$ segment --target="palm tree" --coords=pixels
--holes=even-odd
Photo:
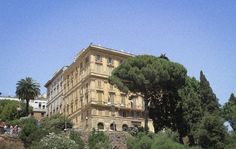
[[[30,77],[26,77],[25,79],[21,79],[21,80],[17,82],[16,91],[16,95],[17,95],[19,99],[27,101],[26,102],[26,114],[28,117],[29,111],[29,102],[30,100],[34,100],[36,96],[37,97],[40,93],[40,85],[36,82]]]

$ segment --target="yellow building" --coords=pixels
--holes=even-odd
[[[63,76],[64,80],[63,85],[64,85],[63,92],[63,104],[64,114],[70,118],[74,122],[74,127],[83,130],[89,130],[93,128],[106,131],[113,130],[121,131],[125,130],[129,127],[140,126],[144,126],[143,111],[144,105],[141,97],[136,97],[131,100],[130,101],[126,95],[113,86],[108,83],[108,78],[114,68],[118,66],[123,60],[134,55],[128,53],[107,48],[95,45],[90,45],[87,48],[82,50],[78,55],[73,63],[64,71]],[[153,131],[152,121],[150,119],[148,124],[150,131]]]

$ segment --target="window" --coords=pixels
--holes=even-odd
[[[88,92],[88,84],[87,82],[85,88],[86,92]]]
[[[81,120],[83,120],[83,113],[81,113]]]
[[[110,90],[113,90],[113,85],[110,84]]]
[[[100,55],[96,55],[96,62],[101,62],[102,60],[101,56]]]
[[[100,123],[97,124],[97,128],[100,130],[103,130],[104,128],[104,124],[100,122]]]
[[[137,112],[135,111],[133,111],[133,117],[136,118],[137,118]]]
[[[103,94],[103,92],[102,91],[98,91],[97,93],[98,97],[98,102],[102,102]]]
[[[123,132],[124,131],[128,131],[128,125],[127,124],[123,124],[122,127]]]
[[[45,113],[41,113],[41,116],[44,117]]]
[[[69,114],[69,104],[67,104],[67,114]]]
[[[102,109],[98,109],[98,115],[101,116],[103,115],[103,113]]]
[[[125,111],[120,110],[119,112],[119,116],[124,117],[126,117],[127,116]]]
[[[113,93],[109,93],[108,102],[112,103],[113,105],[114,102],[115,94]]]
[[[93,115],[97,115],[97,110],[95,109],[93,109],[92,112]]]
[[[98,80],[97,83],[99,89],[103,88],[102,87],[102,83],[101,80]]]
[[[115,122],[114,122],[110,124],[110,129],[114,131],[116,131],[116,126]]]
[[[76,67],[75,70],[75,75],[79,74],[78,73],[78,67]]]
[[[78,108],[78,99],[76,99],[75,102],[75,110],[79,109]]]
[[[131,107],[132,109],[136,109],[136,98],[133,98],[131,101]]]
[[[109,65],[113,64],[113,60],[110,56],[107,60],[107,64],[111,64]]]
[[[110,76],[113,70],[113,67],[108,67],[108,73]]]
[[[84,95],[83,94],[83,88],[81,88],[80,91],[80,96]]]
[[[88,55],[85,59],[85,60],[86,65],[89,61],[89,57]]]
[[[106,110],[105,113],[106,116],[109,116],[110,115],[110,111],[108,110]]]
[[[80,98],[81,106],[82,108],[83,106],[83,97]]]
[[[123,95],[121,95],[121,103],[124,107],[126,103],[125,102],[125,96]]]
[[[97,73],[101,73],[102,71],[102,65],[98,64],[96,64],[96,71]]]
[[[82,70],[83,66],[83,62],[81,62],[80,65],[80,70]]]
[[[73,113],[74,112],[73,107],[73,102],[72,100],[71,107],[71,112]]]
[[[87,105],[89,103],[88,98],[88,93],[85,94],[85,98]]]

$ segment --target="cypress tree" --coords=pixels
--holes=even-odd
[[[234,131],[236,131],[236,98],[233,93],[230,96],[229,100],[227,100],[229,101],[225,103],[223,107],[223,113],[225,120],[229,122]]]
[[[216,96],[213,92],[212,87],[211,89],[210,84],[206,78],[202,71],[200,73],[200,97],[202,102],[202,106],[204,110],[205,111],[211,113],[215,113],[213,112],[219,111],[219,105],[218,100]]]

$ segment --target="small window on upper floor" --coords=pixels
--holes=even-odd
[[[96,55],[96,60],[97,62],[101,62],[102,60],[102,59],[101,55]]]
[[[111,83],[110,86],[110,90],[113,90],[114,87]]]
[[[83,67],[83,62],[81,62],[80,65],[80,71]]]
[[[108,59],[107,57],[107,64],[111,64],[109,65],[113,64],[113,60],[110,56]]]
[[[85,59],[85,60],[86,65],[89,61],[89,57],[88,55]]]
[[[99,89],[103,88],[102,87],[102,83],[101,80],[99,80],[97,81],[98,85],[97,83]]]

